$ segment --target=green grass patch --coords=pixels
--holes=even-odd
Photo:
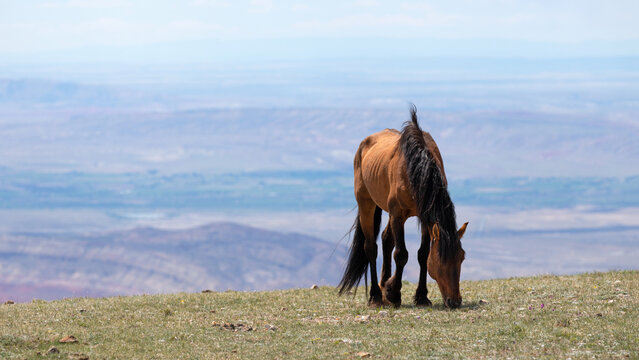
[[[15,359],[34,358],[69,359],[87,357],[91,359],[112,359],[311,358],[359,358],[368,354],[373,358],[414,359],[429,357],[452,358],[639,358],[639,271],[623,271],[569,276],[546,276],[462,282],[464,302],[458,310],[444,309],[435,283],[429,286],[433,308],[417,308],[409,304],[397,309],[367,309],[363,288],[354,296],[338,296],[334,287],[263,292],[222,292],[103,298],[77,298],[51,302],[37,301],[24,304],[0,305],[0,358]],[[409,303],[415,289],[415,284],[406,284],[403,289],[403,301]],[[65,335],[74,335],[78,343],[58,343]],[[45,355],[53,345],[60,353]]]

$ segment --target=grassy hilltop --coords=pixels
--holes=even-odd
[[[301,358],[422,358],[429,357],[456,358],[639,358],[639,271],[624,271],[566,276],[545,276],[462,282],[464,301],[461,309],[451,311],[442,308],[440,295],[435,284],[428,285],[434,308],[416,308],[409,304],[397,309],[367,309],[362,287],[355,296],[338,297],[333,287],[263,292],[221,292],[104,298],[98,299],[80,298],[49,302],[39,301],[24,304],[0,305],[0,359],[42,358],[55,359],[120,359]],[[407,283],[403,290],[404,302],[408,303],[416,285]],[[73,335],[78,342],[60,343],[60,338]],[[59,351],[47,354],[52,345]]]

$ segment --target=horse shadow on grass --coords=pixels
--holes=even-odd
[[[411,303],[407,304],[402,304],[399,309],[425,309],[429,308],[433,310],[446,310],[450,311],[461,310],[476,310],[480,308],[480,304],[479,301],[470,301],[468,302],[462,302],[460,307],[456,309],[452,309],[445,307],[442,302],[434,302],[432,306],[429,307],[419,306]]]

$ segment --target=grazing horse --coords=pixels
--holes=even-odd
[[[404,223],[409,217],[417,216],[422,230],[421,244],[417,256],[420,267],[420,275],[414,303],[421,306],[432,304],[427,296],[426,273],[436,280],[446,307],[455,308],[460,307],[462,299],[459,287],[461,265],[465,255],[460,240],[466,230],[467,222],[457,231],[454,205],[448,193],[442,158],[435,142],[429,133],[422,131],[417,120],[416,109],[414,104],[411,108],[411,120],[406,122],[401,132],[393,129],[387,129],[369,136],[361,142],[354,159],[354,189],[359,212],[353,226],[354,234],[345,271],[339,286],[339,294],[343,293],[358,285],[370,265],[371,285],[369,306],[374,307],[391,304],[399,308],[401,304],[402,273],[408,258],[404,237]],[[376,267],[377,249],[376,241],[380,228],[382,210],[389,213],[389,222],[382,234],[383,260],[380,282],[378,284]],[[391,252],[394,246],[395,274],[391,277]]]

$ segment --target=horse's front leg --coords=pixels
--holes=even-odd
[[[420,267],[420,273],[419,277],[418,286],[414,297],[414,301],[415,305],[420,306],[432,306],[432,302],[427,297],[428,292],[427,287],[427,262],[429,254],[430,248],[430,236],[427,228],[423,225],[422,230],[421,244],[418,253],[418,260]]]
[[[395,250],[393,254],[396,266],[395,274],[385,283],[384,290],[384,296],[386,300],[392,303],[395,307],[399,307],[401,304],[401,299],[402,277],[404,267],[408,260],[408,252],[405,245],[404,232],[404,225],[406,218],[391,216],[390,222],[391,224],[391,229],[395,242]]]

